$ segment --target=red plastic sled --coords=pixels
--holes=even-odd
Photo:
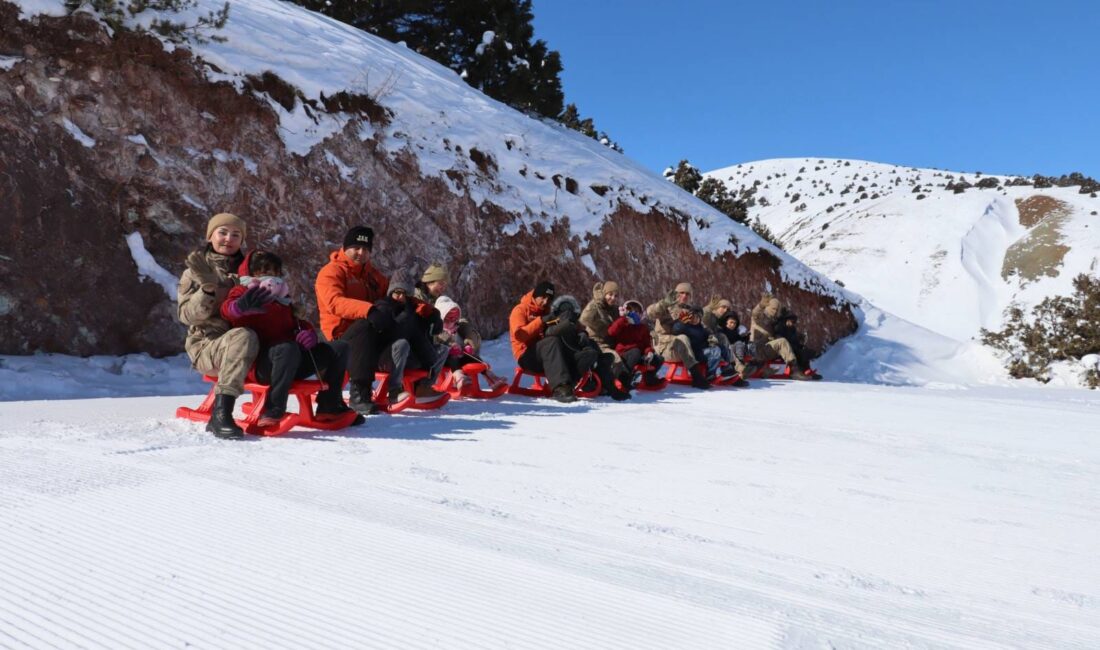
[[[773,359],[762,366],[749,377],[751,379],[765,379],[790,380],[791,376],[791,368],[780,359]],[[814,369],[808,369],[803,372],[809,376],[816,372]],[[745,363],[752,361],[751,357],[745,356]]]
[[[508,389],[506,382],[496,387],[487,389],[482,388],[481,383],[484,374],[488,369],[488,365],[481,363],[469,363],[462,366],[462,370],[469,380],[467,384],[460,390],[454,386],[454,375],[452,371],[446,368],[440,373],[440,377],[435,386],[436,390],[448,392],[454,398],[494,399],[503,395]]]
[[[518,367],[515,371],[513,382],[507,390],[509,394],[533,397],[549,397],[553,394],[544,374],[530,372]],[[589,370],[582,377],[574,388],[574,393],[577,397],[586,398],[593,398],[600,394],[602,387],[599,377]],[[594,381],[594,389],[587,391],[581,389],[590,379]],[[524,376],[530,377],[533,385],[526,387],[522,385]]]
[[[420,410],[432,410],[440,408],[451,400],[451,394],[444,392],[441,397],[429,402],[420,402],[416,400],[414,383],[427,377],[428,371],[421,369],[407,369],[404,374],[403,381],[403,389],[409,393],[409,397],[394,404],[390,404],[388,398],[388,385],[389,373],[380,371],[376,373],[377,386],[374,390],[372,400],[383,412],[394,414],[409,408]]]
[[[682,362],[665,361],[667,371],[665,375],[666,382],[682,385],[692,385],[692,379],[689,371]],[[730,385],[742,377],[738,374],[727,377],[722,377],[719,375],[709,381],[712,386],[721,386]],[[721,362],[721,366],[729,365],[724,362]]]
[[[241,404],[245,417],[235,421],[247,434],[269,436],[281,435],[296,426],[326,430],[336,430],[348,427],[354,420],[357,414],[352,410],[334,420],[317,420],[315,410],[314,397],[323,387],[322,381],[314,380],[297,380],[292,383],[289,394],[297,399],[299,406],[299,413],[288,412],[276,426],[260,428],[257,424],[263,412],[269,386],[250,380],[244,384],[245,390],[251,393],[252,400]],[[176,409],[176,417],[198,422],[209,422],[215,397],[213,386],[207,396],[197,409],[182,406]],[[203,376],[206,381],[216,384],[217,377]]]

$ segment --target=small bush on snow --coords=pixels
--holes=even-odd
[[[1050,366],[1055,361],[1076,361],[1086,356],[1100,353],[1100,278],[1081,274],[1074,279],[1074,295],[1047,297],[1032,309],[1029,318],[1019,306],[1012,306],[1006,312],[1006,327],[999,331],[982,330],[982,343],[1008,353],[1006,367],[1010,375],[1017,378],[1033,378],[1044,383],[1050,380]],[[1091,388],[1100,387],[1100,374],[1094,366],[1086,372],[1086,381]]]

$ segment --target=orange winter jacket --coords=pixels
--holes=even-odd
[[[385,297],[388,284],[386,276],[369,264],[355,264],[346,257],[342,249],[331,252],[329,263],[322,268],[316,278],[315,289],[322,331],[329,340],[337,340],[355,320],[366,317],[373,302]]]
[[[547,313],[548,309],[538,307],[534,302],[533,291],[528,291],[510,313],[509,329],[514,357],[518,360],[530,345],[534,344],[542,338],[544,333],[544,325],[540,317]]]

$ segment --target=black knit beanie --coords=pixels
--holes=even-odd
[[[535,286],[533,293],[534,298],[542,297],[553,298],[555,294],[555,287],[550,281],[542,281]]]
[[[372,251],[373,246],[374,232],[372,228],[364,226],[357,226],[348,230],[344,238],[343,244],[343,248],[347,248],[357,246],[365,246],[368,251]]]

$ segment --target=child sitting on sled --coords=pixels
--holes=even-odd
[[[444,365],[451,370],[455,388],[460,390],[465,387],[470,380],[462,370],[463,366],[470,363],[480,363],[486,366],[484,374],[491,390],[496,389],[507,384],[506,380],[493,373],[486,362],[479,358],[480,348],[480,336],[470,327],[468,321],[461,320],[461,310],[455,301],[444,295],[436,299],[435,306],[442,318],[442,330],[436,337],[436,341],[442,341],[449,345],[448,356]]]
[[[673,326],[673,333],[677,335],[686,335],[690,342],[695,358],[706,363],[708,378],[713,379],[720,375],[724,378],[733,376],[736,372],[732,365],[721,365],[722,355],[717,341],[702,324],[703,310],[697,306],[681,310],[679,319]]]
[[[332,344],[320,342],[312,324],[296,316],[291,302],[289,288],[283,277],[283,262],[276,254],[265,251],[253,251],[246,256],[239,268],[239,285],[231,289],[221,307],[221,316],[233,326],[253,329],[261,346],[253,369],[257,380],[270,385],[264,409],[257,423],[260,428],[276,426],[286,413],[288,394],[293,381],[317,374],[326,386],[317,396],[316,416],[320,420],[337,420],[351,410],[343,400],[342,390],[345,368],[344,354]],[[352,424],[360,424],[365,420],[360,415]]]
[[[664,362],[662,356],[656,353],[648,324],[645,319],[645,311],[641,303],[635,300],[630,300],[625,303],[620,311],[621,315],[608,328],[608,337],[615,350],[623,360],[623,364],[631,370],[640,365],[644,367],[642,380],[646,385],[655,386],[661,382],[657,374]]]

